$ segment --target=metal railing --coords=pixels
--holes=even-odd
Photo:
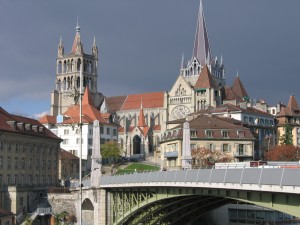
[[[199,183],[220,183],[227,184],[225,183],[238,184],[247,184],[266,185],[289,186],[300,187],[300,169],[282,168],[244,168],[234,169],[230,168],[224,169],[209,169],[187,170],[166,171],[142,173],[108,176],[102,176],[100,179],[100,185],[107,185],[112,186],[116,185],[129,184],[155,183],[169,182],[178,183],[186,183],[190,182]]]

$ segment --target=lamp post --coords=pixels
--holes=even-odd
[[[82,223],[82,98],[83,92],[82,93],[83,86],[82,84],[83,80],[82,71],[82,64],[81,62],[80,69],[80,89],[79,94],[80,92],[79,101],[80,106],[79,124],[80,133],[79,148],[79,225],[83,224]]]

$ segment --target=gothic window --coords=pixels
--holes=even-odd
[[[81,61],[81,59],[78,59],[77,64],[77,71],[80,71]]]
[[[67,66],[66,61],[64,61],[63,66],[63,73],[66,73],[67,69]]]
[[[135,135],[133,139],[133,154],[141,154],[141,150],[140,146],[141,144],[141,140],[139,136],[137,135]]]
[[[58,62],[58,66],[57,70],[58,74],[61,74],[62,72],[62,62],[60,61]]]
[[[70,65],[70,71],[73,72],[73,68],[74,60],[72,58]]]
[[[63,90],[66,90],[66,78],[64,78],[63,83]]]
[[[70,79],[70,77],[68,77],[67,80],[67,90],[71,89],[70,88],[70,82],[71,84]]]
[[[77,88],[80,88],[80,79],[81,78],[77,77]]]

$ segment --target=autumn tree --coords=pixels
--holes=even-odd
[[[283,128],[284,133],[279,137],[280,144],[283,145],[293,145],[293,141],[292,128],[290,124],[285,124]]]
[[[205,148],[199,148],[197,149],[193,149],[191,152],[192,158],[194,163],[194,167],[196,165],[202,167],[213,165],[218,162],[229,162],[233,161],[233,158],[230,156],[220,151],[216,151]]]
[[[299,160],[300,152],[300,148],[292,145],[279,145],[268,151],[265,155],[266,160],[275,161],[295,161]]]

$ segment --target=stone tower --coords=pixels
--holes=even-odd
[[[88,86],[93,98],[96,108],[98,108],[103,100],[103,95],[97,92],[97,85],[98,57],[98,49],[96,44],[95,37],[92,45],[91,54],[86,54],[84,50],[80,35],[80,28],[77,20],[76,32],[72,48],[70,53],[66,54],[65,55],[64,48],[61,37],[58,47],[58,53],[56,61],[56,88],[51,93],[51,115],[56,116],[61,114],[65,112],[70,105],[77,104],[79,98],[80,76],[80,69],[82,65],[83,77],[83,87]]]

